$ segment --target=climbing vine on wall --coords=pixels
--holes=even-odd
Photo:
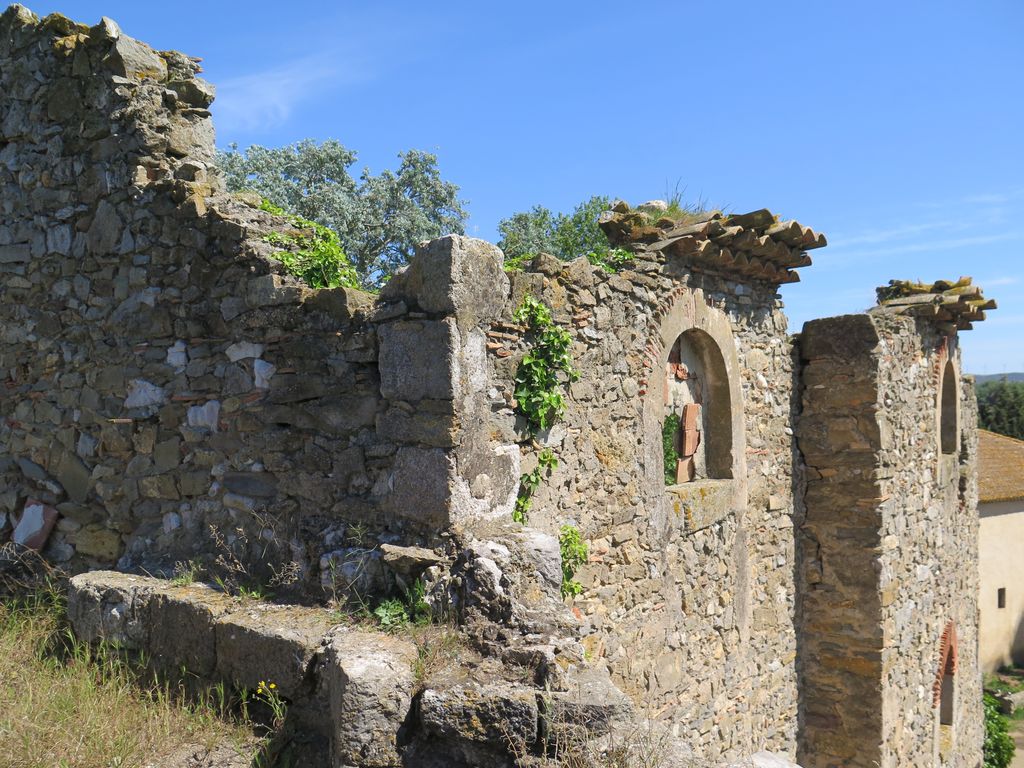
[[[565,412],[564,386],[569,382],[578,378],[578,373],[573,366],[570,352],[572,337],[568,331],[555,325],[549,306],[528,294],[514,314],[515,321],[527,326],[527,338],[533,343],[520,363],[516,373],[514,394],[519,412],[526,418],[531,435],[549,429]]]
[[[526,326],[530,347],[520,363],[516,373],[514,391],[518,412],[525,418],[531,437],[550,428],[565,412],[564,386],[578,377],[570,353],[572,335],[555,324],[550,307],[528,293],[513,315],[516,322]],[[538,456],[538,464],[532,472],[521,475],[519,491],[513,513],[513,520],[526,524],[533,494],[543,480],[557,467],[558,461],[551,449],[543,449]]]
[[[551,428],[564,414],[566,407],[564,390],[568,383],[579,378],[570,354],[572,335],[554,322],[550,307],[528,293],[513,315],[515,321],[526,326],[530,347],[520,363],[515,376],[515,396],[518,412],[525,418],[531,437]],[[562,525],[559,537],[563,576],[561,590],[563,596],[576,596],[582,592],[582,586],[573,578],[576,571],[587,560],[588,550],[576,526]],[[526,524],[534,492],[559,464],[551,448],[544,448],[538,455],[537,465],[531,472],[521,475],[519,491],[512,516],[519,523]]]

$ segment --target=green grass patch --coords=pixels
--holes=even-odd
[[[240,754],[254,755],[260,746],[250,726],[236,718],[237,701],[222,685],[199,691],[161,682],[111,649],[91,647],[76,640],[67,624],[62,599],[52,594],[0,605],[0,749],[5,765],[18,768],[108,768],[112,766],[159,765],[168,756],[190,745],[207,749],[230,743]]]

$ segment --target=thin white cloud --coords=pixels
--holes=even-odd
[[[287,122],[296,106],[327,89],[368,80],[368,72],[357,63],[339,61],[321,54],[285,62],[274,68],[221,81],[213,108],[216,123],[222,135],[228,135],[240,131],[254,131],[273,128]]]
[[[984,288],[1009,285],[1017,284],[1020,280],[1016,277],[1008,276],[1003,276],[989,279],[979,279],[975,281],[975,283],[984,287]]]
[[[921,224],[908,225],[882,230],[873,231],[847,237],[841,233],[829,236],[830,250],[833,251],[841,247],[859,244],[871,244],[881,242],[886,242],[934,229],[934,224],[928,223],[919,223]]]
[[[976,246],[1016,239],[1024,239],[1024,234],[1017,232],[956,238],[943,238],[873,249],[846,251],[838,247],[832,250],[834,255],[840,255],[845,260],[856,258],[866,258],[937,251]]]

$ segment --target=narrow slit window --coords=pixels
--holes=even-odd
[[[940,439],[941,453],[950,455],[956,452],[958,440],[957,406],[956,383],[953,361],[947,361],[942,378],[940,406]]]
[[[997,607],[1000,609],[1004,609],[1006,606],[1006,588],[998,588],[997,593]]]

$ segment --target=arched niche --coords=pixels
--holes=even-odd
[[[958,405],[959,401],[958,393],[959,389],[953,359],[947,359],[944,367],[939,390],[939,431],[940,453],[944,455],[952,455],[956,453],[959,440]]]
[[[719,345],[711,335],[699,328],[691,328],[682,332],[670,347],[664,375],[665,411],[662,424],[671,424],[677,467],[666,467],[666,485],[712,479],[733,479],[732,400],[726,363]]]
[[[661,508],[666,519],[678,521],[685,531],[698,530],[733,512],[742,514],[747,502],[744,419],[740,369],[735,338],[727,314],[708,303],[701,289],[694,289],[683,292],[662,318],[656,336],[649,340],[649,350],[658,350],[658,357],[652,360],[651,375],[644,401],[644,432],[643,436],[646,496],[650,508]],[[702,462],[688,482],[666,484],[663,426],[670,408],[687,404],[699,404]],[[687,378],[676,377],[677,365],[685,365]]]

